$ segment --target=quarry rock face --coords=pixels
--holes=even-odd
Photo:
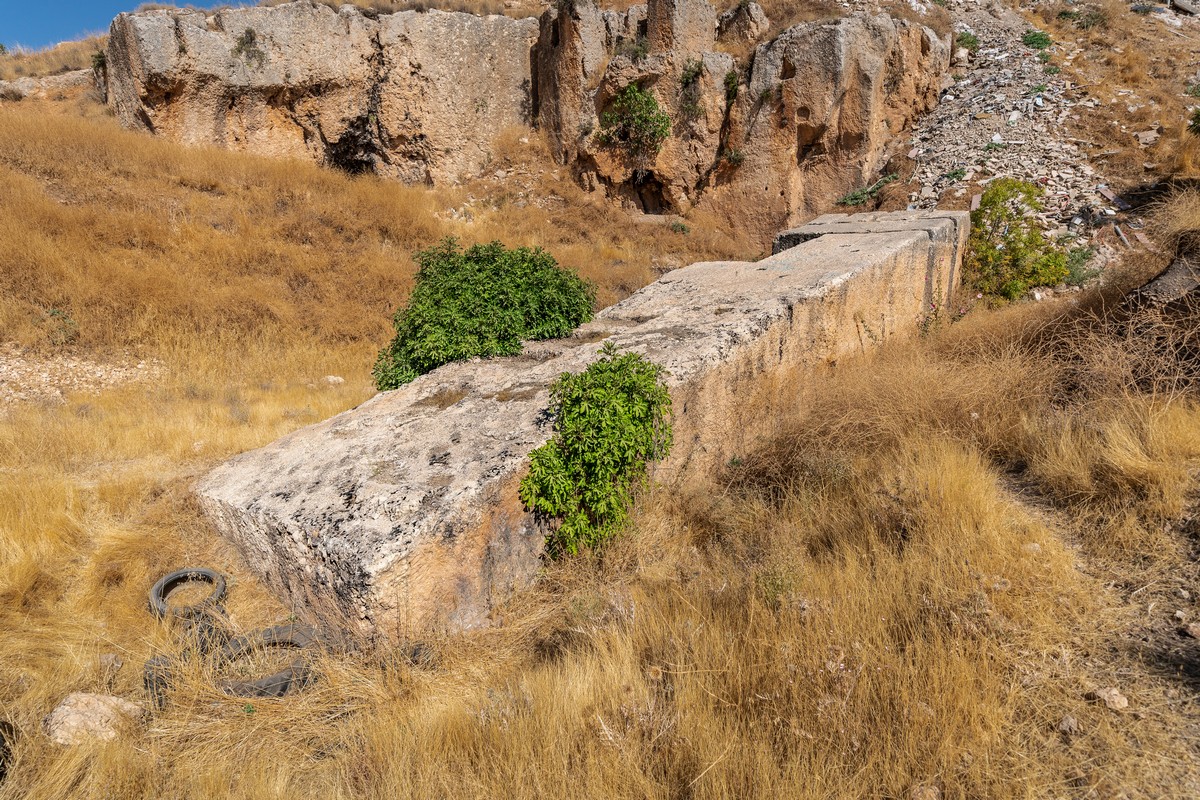
[[[591,0],[558,3],[536,20],[415,10],[384,15],[299,1],[278,6],[205,12],[173,9],[122,14],[113,21],[107,55],[110,103],[122,123],[194,144],[211,144],[268,155],[307,158],[353,171],[369,171],[408,182],[448,183],[476,175],[487,165],[498,134],[513,126],[537,124],[547,135],[555,158],[571,168],[582,184],[647,213],[682,212],[701,206],[766,236],[813,213],[817,206],[864,183],[880,170],[889,143],[935,103],[950,62],[950,44],[926,28],[877,13],[797,25],[764,42],[770,23],[754,2],[719,16],[707,0],[654,0],[622,12],[601,9]],[[671,135],[658,153],[634,154],[596,135],[616,96],[631,84],[652,95],[671,120]],[[742,63],[717,47],[721,45],[758,46]]]
[[[327,421],[297,431],[266,447],[236,457],[200,480],[196,490],[203,509],[271,588],[309,622],[394,641],[433,630],[460,630],[494,623],[494,611],[513,588],[532,582],[540,566],[547,523],[525,512],[516,492],[532,451],[552,437],[548,386],[563,372],[580,372],[595,360],[603,343],[642,354],[667,369],[675,417],[675,445],[668,460],[654,467],[654,479],[673,486],[726,462],[770,432],[775,410],[787,395],[770,389],[773,380],[803,380],[806,370],[916,330],[920,318],[952,293],[970,221],[962,211],[824,217],[812,228],[787,232],[796,245],[758,262],[707,262],[678,269],[603,312],[568,339],[527,343],[521,356],[449,364]],[[741,413],[746,406],[757,409],[753,419]]]
[[[506,127],[530,123],[530,49],[537,32],[537,21],[438,12],[405,12],[373,18],[348,5],[338,11],[304,0],[279,6],[226,9],[209,15],[201,11],[170,9],[121,14],[112,23],[107,53],[110,104],[123,123],[192,144],[207,144],[272,156],[307,158],[354,172],[369,171],[411,182],[442,181],[481,170],[494,136]]]
[[[663,0],[649,3],[644,35],[636,25],[600,25],[613,15],[581,0],[565,8],[552,8],[543,15],[537,50],[541,120],[562,163],[575,163],[587,187],[606,192],[649,214],[703,208],[761,236],[812,215],[829,200],[872,181],[886,160],[888,144],[935,104],[949,63],[950,44],[929,29],[881,15],[856,14],[841,19],[797,25],[756,48],[748,73],[727,53],[715,51],[720,27],[728,41],[760,34],[770,23],[754,3],[717,18],[707,0]],[[651,94],[672,119],[672,134],[655,155],[633,154],[596,134],[619,92],[631,84]],[[596,30],[625,30],[625,34],[600,38]]]

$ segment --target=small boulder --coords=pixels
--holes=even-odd
[[[955,49],[952,56],[951,63],[952,67],[957,68],[966,68],[970,66],[971,55],[969,50],[960,47]]]
[[[1087,692],[1086,699],[1095,702],[1101,702],[1107,707],[1112,710],[1119,711],[1128,708],[1129,704],[1129,700],[1117,689],[1113,687],[1107,687]]]
[[[128,724],[139,722],[145,717],[146,712],[141,706],[118,697],[88,693],[75,693],[66,697],[44,721],[44,727],[51,740],[60,745],[77,745],[89,740],[110,741],[116,737],[121,727]]]
[[[1077,734],[1079,730],[1079,724],[1076,718],[1068,714],[1063,717],[1059,724],[1058,728],[1059,732],[1066,736],[1071,736]]]

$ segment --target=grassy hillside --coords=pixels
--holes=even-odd
[[[212,532],[188,493],[192,480],[217,462],[367,399],[370,364],[412,279],[411,252],[447,236],[543,246],[597,284],[602,305],[628,294],[671,263],[755,254],[756,245],[719,235],[719,221],[690,220],[691,234],[636,224],[556,178],[537,141],[516,132],[500,154],[531,165],[545,208],[487,182],[435,192],[340,175],[313,166],[189,148],[124,132],[96,106],[75,102],[0,104],[0,336],[54,371],[74,356],[153,366],[147,381],[0,409],[0,716],[22,731],[0,798],[791,797],[1058,797],[1185,797],[1200,794],[1195,696],[1200,644],[1175,632],[1198,614],[1196,475],[1200,460],[1196,310],[1127,319],[1111,312],[1122,281],[1077,303],[980,311],[911,342],[890,344],[869,360],[844,360],[819,375],[779,380],[772,407],[790,407],[772,438],[692,487],[654,489],[641,499],[632,527],[607,551],[548,565],[542,580],[507,604],[500,628],[427,641],[421,659],[388,648],[325,656],[311,689],[284,700],[241,701],[221,694],[201,665],[186,667],[165,709],[111,742],[62,749],[40,733],[41,721],[69,691],[100,691],[143,701],[141,666],[150,655],[179,649],[175,637],[147,614],[146,590],[163,572],[204,563],[231,575],[230,624],[240,632],[290,619],[234,551]],[[1185,194],[1161,212],[1163,249],[1179,231],[1200,227],[1197,196]],[[1112,686],[1129,698],[1130,708],[1114,712],[1088,696]],[[1130,285],[1164,263],[1162,253],[1128,265]],[[118,655],[124,666],[106,671],[99,656]]]

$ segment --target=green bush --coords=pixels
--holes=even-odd
[[[1188,131],[1194,135],[1200,136],[1200,107],[1194,110],[1188,126]]]
[[[736,70],[729,70],[724,79],[725,96],[728,103],[732,103],[736,98],[738,94],[740,80],[739,75]]]
[[[977,51],[980,45],[980,41],[976,35],[968,32],[960,32],[957,37],[956,41],[958,46],[969,51],[973,52]]]
[[[553,257],[539,248],[506,249],[501,243],[477,244],[464,251],[452,237],[437,245],[414,255],[420,267],[407,305],[394,314],[395,337],[379,354],[373,373],[376,385],[381,390],[394,389],[443,364],[468,358],[519,354],[524,340],[563,337],[592,316],[593,290],[575,274],[558,266]]]
[[[647,463],[667,456],[672,440],[670,395],[662,379],[664,370],[637,353],[618,354],[610,342],[600,350],[600,358],[579,375],[563,373],[551,387],[551,409],[555,419],[554,439],[531,454],[530,472],[520,483],[519,494],[526,507],[537,514],[562,520],[548,539],[546,544],[551,555],[574,554],[583,548],[597,546],[613,535],[627,521],[634,491],[647,483]]]
[[[965,277],[979,292],[1012,300],[1034,287],[1056,285],[1068,277],[1067,259],[1065,254],[1046,241],[1042,232],[1029,217],[1029,213],[1039,209],[1042,189],[1032,184],[1009,178],[993,181],[981,197],[979,208],[971,213],[972,228],[964,268]]]
[[[1046,33],[1042,31],[1029,31],[1022,36],[1022,43],[1031,48],[1037,50],[1047,50],[1053,43],[1051,37]]]
[[[891,173],[884,176],[872,185],[856,189],[836,201],[838,205],[853,206],[863,205],[869,200],[873,199],[884,186],[898,179],[898,173]]]
[[[1071,286],[1080,286],[1100,275],[1100,270],[1093,267],[1088,266],[1096,251],[1090,247],[1077,247],[1070,250],[1067,254],[1066,264],[1067,268],[1067,275],[1064,282]]]
[[[4,44],[0,43],[0,56],[4,56],[8,54],[8,49]]]
[[[601,126],[597,136],[602,144],[624,147],[631,155],[642,157],[657,154],[670,132],[670,118],[660,107],[653,95],[643,90],[634,83],[619,92],[610,108],[601,115]]]

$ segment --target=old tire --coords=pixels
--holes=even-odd
[[[224,576],[213,570],[205,568],[186,568],[169,573],[158,580],[152,588],[149,595],[151,610],[160,620],[172,615],[186,619],[194,619],[217,608],[217,604],[223,599],[226,591],[226,582]],[[182,584],[196,581],[212,584],[213,589],[209,596],[202,601],[193,605],[172,609],[167,604],[167,598],[171,592]]]
[[[16,738],[16,729],[12,724],[4,720],[0,720],[0,784],[4,781],[7,776],[10,761],[12,757],[12,748]]]
[[[255,650],[267,647],[291,647],[303,651],[318,643],[319,638],[315,630],[306,626],[290,624],[274,627],[232,639],[223,646],[216,656],[219,663],[226,664],[246,655]],[[219,685],[225,693],[239,697],[282,697],[292,691],[301,689],[311,681],[311,672],[308,655],[302,652],[288,667],[273,674],[250,680],[222,680]]]

